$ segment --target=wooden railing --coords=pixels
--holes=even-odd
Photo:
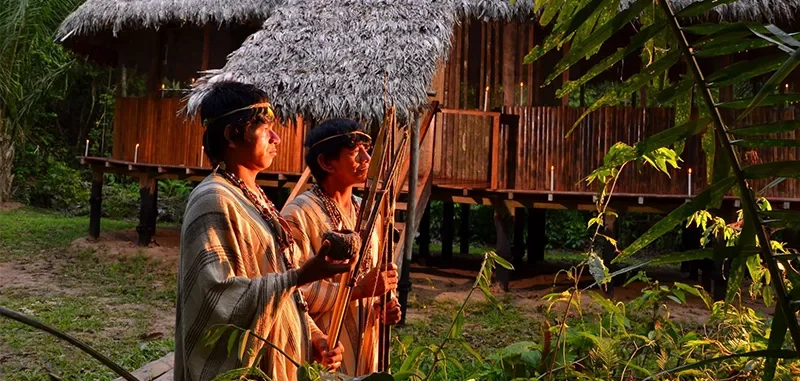
[[[432,124],[434,133],[423,145],[432,152],[433,185],[459,188],[551,192],[557,193],[592,192],[597,188],[587,186],[583,179],[602,163],[604,156],[615,142],[634,143],[673,126],[675,117],[673,108],[603,108],[587,116],[567,139],[566,134],[583,112],[582,108],[537,106],[505,108],[503,113],[472,110],[440,109]],[[122,161],[166,165],[201,167],[202,126],[195,120],[186,120],[177,113],[182,106],[177,98],[118,98],[116,105],[113,158]],[[669,178],[648,166],[627,165],[614,191],[624,194],[679,196],[698,193],[707,186],[707,168],[700,135],[688,140],[681,155],[680,169],[671,170]],[[300,118],[279,130],[281,152],[269,172],[296,174],[302,173],[304,151],[302,145],[306,126]],[[749,150],[739,150],[746,165],[761,161],[800,160],[800,148],[787,147]],[[757,109],[743,121],[743,125],[768,123],[800,117],[794,108],[769,108]],[[800,183],[794,179],[788,179],[766,192],[766,196],[789,199],[800,199]],[[772,137],[800,139],[800,135],[793,131]],[[764,187],[771,179],[752,182],[756,190]],[[735,112],[724,111],[725,120],[733,120]],[[209,167],[208,160],[202,159],[202,166]]]
[[[505,108],[503,114],[470,110],[442,110],[443,117],[442,136],[437,139],[435,183],[468,187],[484,187],[488,189],[563,193],[574,192],[594,192],[597,186],[586,186],[585,177],[602,164],[604,156],[615,143],[622,142],[630,145],[674,126],[675,114],[672,108],[632,108],[612,107],[599,109],[586,117],[575,129],[569,137],[564,137],[585,110],[581,108],[538,106]],[[701,135],[687,139],[681,157],[680,168],[669,170],[669,177],[648,166],[627,165],[614,191],[620,194],[682,196],[695,195],[707,187],[707,169]],[[800,157],[800,148],[768,148],[751,150],[740,150],[744,165],[771,161],[794,160]],[[740,126],[792,120],[799,116],[794,108],[770,108],[758,108],[742,122]],[[765,196],[786,199],[800,199],[800,183],[795,179],[788,179],[764,193]],[[772,137],[800,139],[800,134],[789,132]],[[772,180],[753,181],[754,188],[761,189]],[[734,120],[736,112],[727,110],[722,113],[726,120]]]

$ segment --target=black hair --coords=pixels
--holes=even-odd
[[[223,115],[231,111],[258,103],[266,101],[267,97],[263,91],[252,85],[233,81],[224,81],[214,84],[208,95],[201,101],[200,112],[201,119],[205,125],[205,131],[203,135],[203,143],[205,152],[212,164],[216,165],[222,162],[224,150],[228,142],[225,136],[225,129],[228,125],[232,126],[231,142],[245,139],[247,129],[255,122],[261,122],[263,117],[263,109],[256,109],[244,110],[219,118]]]
[[[307,149],[305,156],[305,161],[316,181],[321,182],[328,176],[328,172],[323,169],[319,164],[317,159],[320,154],[325,159],[337,158],[343,148],[353,149],[361,143],[367,142],[369,140],[362,135],[343,135],[357,131],[366,133],[363,128],[358,122],[348,119],[332,119],[324,122],[310,130],[307,134],[304,145]],[[325,139],[328,139],[320,144],[315,144]],[[337,135],[342,135],[334,138],[330,138]]]

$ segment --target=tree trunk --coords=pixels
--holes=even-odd
[[[8,202],[11,198],[13,177],[12,168],[15,155],[15,145],[12,137],[4,134],[0,128],[0,203]]]

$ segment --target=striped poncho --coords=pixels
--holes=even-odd
[[[179,269],[176,327],[175,381],[205,381],[231,369],[252,365],[263,344],[251,338],[244,361],[239,361],[237,353],[229,355],[227,351],[227,336],[211,348],[202,343],[207,331],[214,325],[229,324],[248,329],[274,343],[300,364],[310,360],[310,330],[318,331],[312,320],[297,305],[292,295],[297,287],[297,270],[287,270],[280,253],[276,252],[277,243],[273,232],[239,188],[232,185],[219,175],[212,174],[197,186],[189,197],[181,234],[181,249]],[[268,347],[259,367],[274,380],[297,380],[297,368],[280,353]],[[294,247],[292,260],[297,263],[299,251]]]
[[[371,297],[350,302],[344,320],[340,338],[340,342],[344,348],[342,367],[339,371],[350,376],[361,376],[377,371],[378,349],[379,314],[371,312],[372,304],[379,298]],[[292,233],[302,252],[301,263],[317,253],[322,244],[322,236],[326,231],[335,229],[321,199],[311,191],[306,191],[285,206],[282,213],[292,229]],[[309,314],[319,328],[326,334],[331,324],[332,314],[340,284],[333,279],[317,281],[302,287],[309,309]],[[372,246],[367,259],[370,269],[378,266],[380,237],[377,231],[372,238]],[[350,215],[342,213],[344,229],[354,230],[357,216],[352,210]],[[360,198],[355,201],[361,203]],[[380,220],[376,223],[380,227]]]

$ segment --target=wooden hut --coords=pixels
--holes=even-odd
[[[542,209],[550,208],[593,209],[594,188],[587,188],[581,179],[600,164],[609,147],[619,141],[630,143],[673,126],[674,109],[649,107],[644,92],[624,106],[599,109],[567,140],[563,135],[581,113],[583,95],[578,99],[556,98],[555,91],[563,82],[578,78],[587,67],[576,66],[548,87],[539,86],[568,46],[531,65],[522,65],[524,55],[548,33],[537,24],[533,1],[481,0],[449,1],[416,0],[394,1],[282,1],[236,2],[260,9],[260,14],[226,19],[178,11],[186,1],[177,1],[172,16],[164,16],[168,7],[141,6],[136,17],[129,17],[125,5],[140,1],[90,0],[65,22],[61,35],[68,47],[85,52],[114,52],[112,63],[124,67],[148,68],[142,72],[173,75],[189,84],[200,69],[217,68],[206,81],[226,76],[262,86],[287,120],[299,115],[314,121],[340,115],[372,121],[383,112],[384,96],[409,116],[433,99],[439,103],[429,142],[423,138],[422,147],[431,151],[421,164],[430,166],[430,197],[452,203],[477,203],[501,205],[503,226],[513,214],[520,227],[527,208],[529,260],[541,258]],[[171,177],[199,179],[209,171],[201,164],[200,127],[175,116],[179,100],[160,88],[158,81],[154,81],[146,98],[119,95],[116,108],[113,158],[83,157],[83,161],[96,169],[143,176],[149,182]],[[690,139],[682,156],[684,166],[667,177],[630,168],[617,187],[618,211],[667,212],[706,186],[704,157],[698,140]],[[708,16],[720,20],[765,20],[785,26],[798,11],[798,1],[758,0],[744,0],[718,7]],[[296,123],[283,136],[284,154],[262,179],[264,185],[290,186],[302,170],[303,123]],[[767,194],[780,206],[792,209],[800,199],[800,186],[789,179]],[[136,63],[142,54],[132,54],[131,42],[143,34],[162,35],[149,57],[150,65]],[[794,107],[761,109],[751,117],[750,123],[795,118]],[[636,54],[599,81],[625,78],[637,70],[640,59]],[[193,53],[175,55],[175,44],[171,45],[169,34],[195,36],[183,41],[194,41]],[[245,28],[216,53],[216,34],[239,28]],[[762,153],[767,158],[798,154],[794,149]],[[244,35],[262,18],[262,29],[245,40]],[[800,81],[796,75],[787,84],[790,90]],[[746,58],[746,54],[724,58],[729,62]],[[694,1],[674,0],[680,8]],[[511,228],[502,227],[501,235],[509,237]],[[452,248],[444,241],[445,260]],[[523,252],[520,232],[516,252]],[[452,245],[453,231],[443,232]],[[87,42],[95,44],[91,51],[81,47]],[[445,214],[452,217],[454,210],[449,203]],[[632,1],[623,0],[620,8],[626,8]],[[213,11],[196,5],[185,8]],[[723,62],[707,61],[703,65],[717,65]],[[148,20],[139,26],[136,18]],[[223,55],[233,51],[227,62]]]

